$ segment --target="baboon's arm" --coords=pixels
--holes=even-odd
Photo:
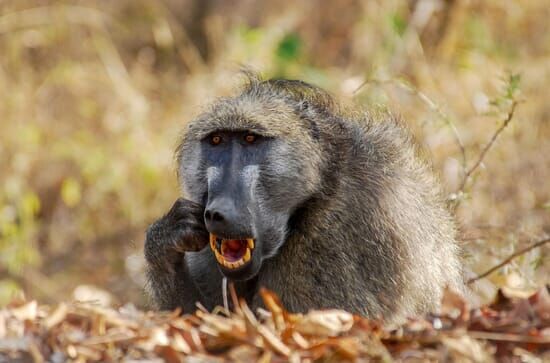
[[[191,279],[184,260],[184,254],[188,251],[200,251],[208,242],[208,234],[205,228],[203,218],[203,207],[193,202],[179,198],[167,214],[148,227],[144,249],[145,258],[147,263],[147,274],[149,291],[157,307],[161,309],[173,309],[177,307],[182,307],[186,310],[194,310],[194,302],[199,300],[199,293]]]

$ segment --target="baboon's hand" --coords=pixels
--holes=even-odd
[[[158,268],[172,269],[175,263],[183,257],[183,253],[187,251],[199,251],[207,245],[209,240],[209,235],[205,227],[203,215],[205,208],[201,205],[179,197],[167,214],[158,220],[149,227],[147,231],[144,251],[146,260],[151,267]]]

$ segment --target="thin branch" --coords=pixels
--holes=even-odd
[[[535,344],[550,344],[550,337],[542,336],[534,336],[515,334],[503,333],[497,332],[475,331],[468,331],[467,335],[473,338],[477,339],[497,341],[510,342],[526,343]]]
[[[509,263],[515,258],[528,252],[549,242],[550,242],[550,238],[545,238],[530,245],[514,253],[500,263],[481,274],[476,277],[472,278],[467,281],[467,284],[470,284],[487,276]]]
[[[509,111],[503,123],[495,132],[488,143],[484,148],[480,154],[477,160],[471,168],[466,171],[463,179],[458,191],[463,192],[466,185],[468,181],[472,175],[481,164],[485,157],[488,152],[494,144],[496,140],[502,132],[508,125],[513,118],[515,111],[519,101],[513,100]]]

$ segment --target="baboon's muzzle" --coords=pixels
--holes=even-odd
[[[204,214],[205,225],[210,235],[210,247],[213,252],[218,263],[224,272],[234,272],[243,270],[252,263],[254,249],[256,244],[255,236],[252,231],[250,210],[249,201],[249,193],[245,185],[238,177],[238,172],[237,177],[231,175],[210,181],[208,199]]]

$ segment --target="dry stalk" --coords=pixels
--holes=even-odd
[[[512,254],[504,260],[498,264],[489,269],[483,273],[475,277],[468,280],[466,284],[471,284],[476,281],[477,281],[487,276],[509,263],[514,259],[528,252],[549,242],[550,242],[550,238],[545,238],[534,243]]]
[[[507,114],[505,119],[501,126],[496,130],[487,144],[483,149],[473,166],[466,170],[463,180],[459,188],[458,193],[459,194],[464,191],[465,188],[468,181],[472,175],[482,163],[486,155],[502,132],[509,124],[513,118],[516,108],[519,103],[517,100],[513,100],[510,109]]]

